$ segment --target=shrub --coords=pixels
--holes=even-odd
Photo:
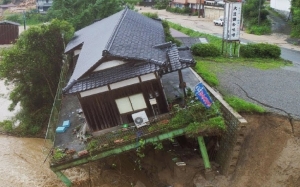
[[[240,52],[241,56],[247,58],[279,58],[281,54],[281,49],[276,45],[264,43],[256,43],[258,44],[253,44],[241,45]]]
[[[248,29],[247,27],[247,32],[251,34],[259,35],[270,34],[271,32],[271,27],[269,25],[265,24],[266,25],[262,25],[258,26],[256,25],[250,26]]]
[[[161,10],[162,9],[166,9],[168,6],[169,2],[165,0],[163,1],[157,1],[157,2],[154,6],[154,8]]]
[[[171,42],[176,44],[178,46],[182,45],[181,44],[181,42],[173,37],[171,34],[169,25],[167,21],[162,21],[162,23],[164,30],[165,34],[165,38],[166,42],[171,41]]]
[[[159,18],[157,13],[144,12],[146,13],[141,13],[144,15],[150,18],[154,19],[158,19]]]
[[[13,122],[9,120],[3,120],[5,121],[0,121],[0,127],[1,127],[7,132],[12,132],[13,130]]]
[[[13,14],[11,15],[5,16],[5,19],[9,21],[15,22],[21,24],[23,23],[24,19],[23,20],[23,15],[21,14]]]
[[[166,10],[167,11],[174,13],[183,14],[192,14],[192,12],[191,8],[187,7],[181,8],[177,7],[173,8],[171,7],[167,7]]]
[[[197,56],[204,57],[215,57],[220,56],[220,52],[218,48],[214,45],[212,44],[208,44],[196,43],[198,44],[194,44],[191,48],[193,54]]]

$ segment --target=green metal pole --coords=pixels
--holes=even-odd
[[[207,169],[211,169],[211,167],[209,159],[207,152],[207,151],[204,140],[202,136],[199,136],[198,139],[198,141],[200,149],[204,164],[206,170]]]
[[[55,171],[55,174],[59,177],[57,178],[61,178],[60,179],[67,187],[71,187],[72,186],[72,182],[60,171]]]
[[[134,149],[135,149],[140,145],[138,145],[135,143],[131,143],[118,148],[117,148],[110,150],[104,151],[92,156],[76,159],[72,161],[61,164],[55,165],[50,165],[50,169],[54,172],[67,169],[73,167],[87,163],[91,161],[95,161],[112,155],[120,154],[120,153]],[[158,135],[158,136],[153,137],[145,139],[146,144],[147,143],[151,143],[160,141],[164,140],[178,136],[182,135],[185,133],[185,129],[176,129],[178,130],[171,131],[167,133]]]

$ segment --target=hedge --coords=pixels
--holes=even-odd
[[[281,49],[277,45],[264,43],[258,43],[254,44],[250,43],[252,44],[242,45],[241,45],[240,49],[240,53],[242,57],[249,58],[279,58],[281,54]]]
[[[220,52],[219,48],[212,44],[208,43],[207,44],[197,43],[198,44],[194,44],[191,48],[191,52],[192,50],[193,55],[203,57],[215,57],[220,56],[221,53]]]

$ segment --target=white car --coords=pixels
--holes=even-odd
[[[224,6],[225,4],[225,2],[223,1],[219,1],[218,0],[217,5]]]
[[[219,26],[223,26],[224,20],[223,16],[219,17],[217,20],[213,20],[214,25]]]

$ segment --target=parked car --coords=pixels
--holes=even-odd
[[[223,26],[224,21],[224,17],[223,16],[219,17],[217,20],[213,20],[214,25],[219,26]]]

